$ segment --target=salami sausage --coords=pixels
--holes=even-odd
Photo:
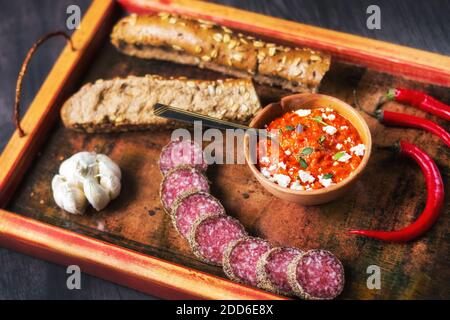
[[[325,250],[310,250],[294,258],[288,267],[288,280],[295,294],[302,298],[307,299],[327,300],[335,298],[342,292],[344,285],[344,271],[342,263],[331,253]]]
[[[261,288],[275,293],[289,296],[294,294],[288,280],[288,266],[293,259],[301,254],[302,252],[296,248],[276,247],[263,254],[259,260],[257,266],[257,270],[258,286]]]
[[[207,214],[225,214],[225,210],[220,202],[214,197],[208,193],[199,191],[196,191],[185,194],[177,200],[173,207],[172,213],[171,215],[174,226],[180,234],[186,238],[188,238],[191,229],[196,219],[201,216]]]
[[[270,250],[270,244],[266,241],[262,239],[253,237],[244,237],[246,238],[239,239],[229,244],[225,252],[223,259],[223,268],[226,275],[231,279],[235,281],[255,286],[258,284],[257,277],[257,262],[263,254]]]
[[[209,192],[209,182],[202,172],[195,168],[190,166],[180,166],[171,170],[170,170],[164,178],[161,184],[160,191],[161,201],[165,210],[169,215],[171,212],[171,207],[179,197],[188,192],[199,191]]]
[[[213,214],[200,216],[194,223],[189,236],[189,241],[195,255],[200,259],[205,262],[216,265],[222,265],[223,256],[225,249],[229,244],[231,242],[247,235],[244,228],[239,221],[229,216]]]
[[[204,161],[202,148],[196,143],[190,140],[175,140],[177,141],[172,141],[162,149],[159,161],[159,167],[161,171],[164,175],[171,170],[181,165],[189,165],[197,168],[202,171],[206,171],[207,165],[205,161]]]

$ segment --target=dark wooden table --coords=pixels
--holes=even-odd
[[[447,15],[450,10],[450,2],[446,0],[432,0],[412,5],[411,1],[405,0],[392,1],[384,0],[371,1],[359,0],[336,1],[332,0],[284,0],[272,1],[250,0],[245,1],[229,0],[214,1],[221,3],[318,26],[361,35],[444,54],[450,54],[450,43],[448,39],[450,28]],[[78,4],[84,14],[90,1],[86,0],[42,0],[38,1],[28,0],[16,1],[0,0],[0,69],[2,73],[0,80],[0,151],[4,147],[13,131],[12,119],[12,109],[16,76],[25,53],[34,41],[47,32],[59,29],[65,29],[66,7],[72,4]],[[66,286],[67,273],[65,268],[4,249],[0,248],[0,299],[147,299],[151,297],[129,289],[83,274],[81,284],[82,290],[68,290]],[[34,58],[24,84],[23,97],[23,110],[29,104],[62,48],[64,42],[56,39],[45,45]],[[381,9],[381,30],[369,30],[366,26],[366,8],[371,4],[377,4]]]

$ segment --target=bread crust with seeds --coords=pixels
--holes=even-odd
[[[279,86],[285,89],[297,92],[315,92],[330,65],[330,55],[306,48],[288,47],[265,42],[233,31],[226,27],[209,22],[166,13],[160,13],[156,15],[131,15],[120,20],[115,26],[111,35],[111,42],[120,51],[128,55],[135,56],[140,58],[166,60],[183,64],[195,65],[239,77],[250,77],[260,83]]]

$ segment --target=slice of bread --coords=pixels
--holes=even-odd
[[[261,108],[259,100],[252,82],[248,79],[204,80],[192,80],[184,78],[165,78],[158,76],[148,75],[144,77],[131,76],[126,78],[107,80],[102,80],[84,85],[81,89],[66,101],[61,110],[61,117],[65,127],[90,132],[102,132],[125,131],[177,126],[175,122],[154,115],[152,110],[156,102],[199,113],[220,119],[241,123],[245,123]]]

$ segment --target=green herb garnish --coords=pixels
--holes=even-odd
[[[308,165],[306,161],[301,157],[299,159],[299,163],[302,168],[305,169],[309,166]]]
[[[324,175],[323,174],[323,179],[330,179],[334,176],[333,175],[332,173],[328,173]]]
[[[301,152],[300,154],[303,156],[311,154],[314,150],[313,148],[309,147],[305,147]]]
[[[285,130],[287,131],[291,131],[295,129],[294,128],[293,126],[285,126]]]
[[[336,153],[333,157],[334,160],[338,160],[347,153],[345,151],[341,151],[341,152]]]
[[[321,144],[325,141],[326,137],[327,136],[324,135],[320,136],[320,138],[318,140],[319,143]]]
[[[313,117],[312,119],[317,122],[325,126],[329,125],[328,124],[324,122],[321,116],[315,116],[317,117]]]

